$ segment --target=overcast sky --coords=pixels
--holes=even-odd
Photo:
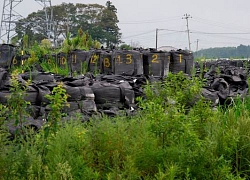
[[[158,32],[158,47],[163,46],[171,46],[183,49],[188,48],[188,41],[186,19],[183,19],[184,14],[188,14],[193,18],[189,18],[191,50],[214,47],[220,47],[237,46],[241,44],[246,45],[250,45],[250,22],[249,18],[250,12],[249,8],[250,4],[250,0],[166,0],[155,0],[151,1],[147,0],[111,0],[116,7],[118,11],[117,15],[120,22],[118,25],[121,30],[123,41],[128,44],[136,44],[144,48],[151,47],[155,47],[155,40],[156,28],[160,29]],[[24,0],[19,5],[15,7],[15,11],[26,17],[28,14],[42,8],[35,0]],[[51,0],[53,6],[65,2],[91,4],[97,3],[105,6],[106,0]],[[0,14],[2,15],[3,0],[0,0]]]

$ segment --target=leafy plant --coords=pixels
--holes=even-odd
[[[88,50],[93,47],[97,49],[100,48],[100,44],[97,40],[93,41],[92,37],[86,32],[86,33],[81,30],[83,29],[79,29],[77,34],[76,37],[71,38],[71,34],[69,33],[67,33],[66,39],[64,41],[62,47],[62,52],[66,53],[67,54],[71,51],[75,49],[84,50]]]
[[[20,84],[18,80],[18,72],[17,70],[12,73],[11,84],[10,92],[11,92],[10,96],[8,98],[8,108],[11,113],[10,114],[10,118],[15,120],[15,125],[18,125],[18,123],[21,127],[21,131],[23,131],[23,124],[25,120],[29,115],[27,112],[27,106],[31,104],[25,100],[26,93],[27,87],[28,89],[29,82],[26,84]]]
[[[88,65],[86,61],[82,62],[84,63],[81,62],[81,74],[86,74],[88,70]]]
[[[0,126],[1,128],[4,124],[6,119],[7,119],[8,115],[8,111],[9,111],[7,106],[6,106],[2,104],[0,104]]]
[[[51,95],[46,95],[46,98],[51,101],[50,102],[49,107],[50,107],[50,111],[47,118],[48,120],[47,130],[48,129],[52,129],[53,132],[56,132],[58,124],[58,122],[60,122],[62,118],[62,110],[65,106],[69,106],[69,104],[67,102],[68,94],[67,96],[66,91],[63,87],[63,83],[59,83],[56,87],[53,88],[52,93]]]

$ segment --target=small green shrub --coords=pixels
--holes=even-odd
[[[56,87],[54,87],[51,94],[50,95],[46,95],[46,98],[50,101],[49,108],[50,106],[50,110],[47,118],[48,120],[48,124],[46,125],[50,128],[47,129],[50,129],[55,133],[57,129],[58,123],[59,122],[60,122],[63,116],[62,111],[62,110],[65,106],[69,106],[69,104],[67,102],[68,95],[66,93],[66,89],[62,87],[64,86],[63,83],[59,83]]]
[[[25,120],[29,115],[27,112],[27,108],[29,104],[30,106],[30,102],[28,102],[24,99],[26,95],[26,91],[29,84],[29,81],[28,83],[23,85],[19,83],[18,78],[18,72],[17,70],[12,73],[11,83],[11,87],[10,90],[11,94],[8,98],[8,108],[11,113],[10,114],[9,118],[15,120],[15,125],[21,124],[20,125],[21,127],[21,131],[23,131],[23,124]]]

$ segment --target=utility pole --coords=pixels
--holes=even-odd
[[[181,19],[186,19],[187,27],[188,39],[189,47],[189,51],[191,51],[191,47],[190,38],[190,33],[188,21],[189,18],[193,18],[188,14],[184,14],[184,17]]]
[[[198,50],[198,46],[199,40],[198,38],[196,42],[197,42],[196,49],[196,53]]]
[[[158,32],[161,30],[168,30],[166,29],[160,29],[156,28],[156,47],[155,45],[157,51],[158,45]]]
[[[158,30],[160,29],[156,28],[156,51],[158,47],[157,48],[158,44]]]

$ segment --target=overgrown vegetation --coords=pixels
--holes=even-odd
[[[45,72],[49,72],[58,74],[64,76],[68,76],[70,73],[69,65],[70,53],[74,50],[83,50],[88,51],[91,49],[98,49],[102,48],[100,42],[93,40],[91,36],[87,32],[83,32],[83,31],[80,27],[75,37],[71,37],[70,33],[67,33],[66,39],[63,42],[61,47],[57,49],[53,49],[51,42],[47,39],[43,39],[40,43],[36,42],[31,46],[28,45],[29,39],[28,35],[24,35],[22,39],[23,44],[19,49],[12,63],[12,71],[16,70],[21,73],[26,72],[36,71],[39,67]],[[86,70],[86,64],[82,64],[82,71],[85,72]],[[60,58],[57,54],[61,54]],[[16,58],[19,57],[19,59]]]
[[[128,116],[93,118],[88,122],[83,123],[75,119],[62,124],[60,111],[65,102],[66,96],[62,85],[53,91],[54,93],[50,95],[52,111],[47,125],[57,125],[53,130],[46,134],[46,127],[35,134],[31,133],[24,137],[19,136],[19,141],[10,141],[4,125],[4,120],[1,118],[0,139],[0,179],[129,179],[231,179],[249,179],[250,175],[249,169],[250,151],[250,101],[249,96],[243,100],[235,99],[228,108],[212,109],[209,103],[199,97],[201,84],[199,78],[188,79],[182,72],[176,75],[169,74],[168,78],[162,83],[148,84],[145,88],[146,98],[138,98],[140,109],[135,116]],[[0,106],[0,117],[6,116],[6,111]],[[22,97],[14,97],[19,99],[23,102]]]

